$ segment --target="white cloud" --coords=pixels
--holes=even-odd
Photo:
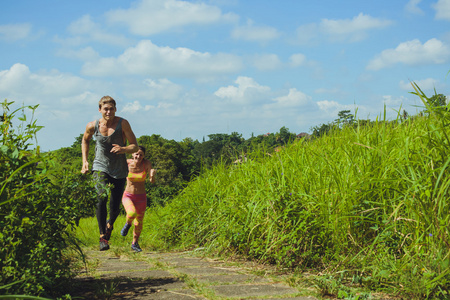
[[[217,97],[215,101],[210,101],[204,109],[215,117],[211,120],[214,124],[218,124],[226,122],[230,119],[231,130],[246,133],[248,134],[252,132],[259,134],[278,131],[281,127],[285,126],[294,132],[298,132],[298,126],[309,126],[314,123],[321,114],[317,106],[312,101],[311,97],[293,87],[287,91],[272,91],[269,87],[260,85],[252,78],[242,76],[237,78],[234,85],[220,88],[214,93]]]
[[[118,101],[119,115],[129,120],[136,135],[160,134],[168,139],[189,137],[200,139],[207,134],[238,131],[248,138],[253,132],[257,135],[267,132],[276,132],[284,125],[293,132],[301,132],[312,126],[333,120],[341,110],[352,109],[354,105],[346,105],[333,101],[326,101],[313,102],[312,97],[295,88],[279,91],[272,91],[270,87],[259,84],[254,78],[239,76],[232,85],[219,87],[212,96],[206,89],[187,91],[181,86],[165,78],[159,79],[149,78],[138,80],[134,77],[123,78],[92,82],[79,77],[54,71],[39,74],[31,72],[27,66],[18,64],[7,70],[0,71],[0,93],[8,97],[12,95],[20,101],[25,100],[26,105],[41,103],[39,109],[38,124],[46,126],[39,136],[40,143],[44,144],[46,150],[72,144],[75,137],[82,133],[87,123],[98,118],[97,103],[105,90]],[[382,105],[381,99],[377,104]],[[61,132],[66,132],[62,137]]]
[[[270,88],[266,86],[262,86],[258,84],[255,80],[249,77],[239,76],[235,82],[237,86],[231,85],[227,87],[222,87],[217,90],[214,94],[218,97],[224,99],[228,99],[232,102],[243,103],[248,103],[253,102],[260,99],[260,96],[266,94],[270,92]],[[264,96],[265,99],[268,96]]]
[[[74,105],[72,104],[81,105],[86,105],[95,108],[98,104],[98,100],[102,97],[98,95],[89,91],[84,91],[79,94],[69,95],[61,98],[61,103],[69,105]]]
[[[318,39],[323,36],[327,37],[330,42],[341,42],[345,41],[354,42],[361,41],[367,37],[368,31],[376,29],[382,29],[391,25],[393,21],[375,18],[361,13],[352,19],[342,19],[338,20],[324,19],[319,23],[315,23],[303,25],[297,28],[297,34],[298,42],[303,43],[309,43]]]
[[[32,73],[26,65],[18,63],[12,66],[9,70],[0,71],[0,90],[3,94],[17,96],[27,98],[32,97],[35,95],[45,96],[41,101],[46,104],[46,96],[58,97],[64,97],[70,95],[77,94],[95,83],[91,83],[79,77],[68,74],[65,74],[55,70],[44,73]]]
[[[97,104],[102,95],[95,91],[101,91],[108,90],[104,84],[86,80],[82,78],[54,70],[47,72],[33,73],[26,65],[17,63],[13,65],[10,69],[0,71],[0,94],[10,101],[14,101],[16,105],[39,105],[35,115],[38,125],[46,127],[38,133],[38,141],[44,145],[44,150],[54,149],[55,145],[69,145],[73,142],[73,138],[83,132],[87,122],[86,117],[97,117]]]
[[[6,41],[9,42],[13,42],[24,39],[28,38],[30,36],[32,27],[31,24],[27,23],[22,23],[24,24],[14,24],[0,25],[0,40]]]
[[[165,78],[155,80],[148,78],[146,79],[137,81],[133,79],[127,80],[122,80],[123,87],[126,98],[135,99],[139,99],[144,101],[165,100],[174,100],[180,98],[183,91],[183,87],[174,83],[169,80]]]
[[[144,107],[138,102],[140,101],[135,101],[131,103],[127,103],[121,111],[123,113],[130,113],[132,114],[143,110],[147,111],[152,107],[150,106]]]
[[[402,80],[400,81],[399,86],[402,90],[409,91],[414,91],[413,87],[411,83],[413,82],[417,84],[421,90],[434,90],[435,88],[439,88],[440,84],[439,80],[438,80],[431,78],[425,78],[427,79],[418,80],[414,80],[406,82]]]
[[[294,107],[303,106],[307,104],[311,101],[311,97],[298,90],[295,88],[290,88],[289,91],[288,95],[283,96],[275,98],[274,100],[277,106],[286,107]]]
[[[319,88],[314,91],[314,92],[318,94],[339,94],[342,92],[337,88]]]
[[[202,78],[236,72],[242,68],[242,62],[240,58],[234,55],[221,53],[215,54],[197,52],[187,48],[181,48],[159,47],[148,40],[143,40],[134,47],[128,48],[124,53],[117,57],[102,58],[95,61],[87,62],[83,67],[83,73],[93,76],[113,76],[116,74],[122,76],[130,74],[157,76],[174,76],[192,78],[190,77]]]
[[[318,24],[314,23],[310,23],[312,24],[307,24],[300,26],[296,29],[296,42],[300,44],[308,44],[310,45],[315,42],[319,39],[319,36],[322,36],[321,32],[320,32]]]
[[[100,58],[99,54],[91,47],[86,47],[78,50],[66,49],[61,49],[56,52],[59,56],[72,59],[74,58],[83,61],[91,61],[96,60]]]
[[[323,119],[325,116],[325,120],[329,120],[330,121],[336,118],[337,117],[339,112],[343,110],[349,110],[354,111],[355,107],[354,105],[348,105],[342,104],[336,101],[324,100],[320,100],[322,101],[317,101],[316,103],[319,108],[320,112],[320,114],[324,114],[322,116]],[[364,107],[360,106],[359,108],[365,109]]]
[[[78,45],[92,41],[110,45],[125,46],[130,44],[130,39],[126,38],[125,36],[116,34],[112,34],[105,30],[101,28],[101,26],[93,21],[90,15],[85,15],[80,18],[69,25],[67,30],[73,36],[66,39],[58,40],[62,43],[69,45]]]
[[[438,19],[450,20],[450,0],[438,0],[438,2],[434,4],[433,3],[433,7],[436,11],[436,13],[435,18]]]
[[[231,34],[232,38],[242,40],[252,41],[259,42],[267,42],[277,38],[281,35],[275,28],[267,26],[254,26],[252,21],[250,19],[246,26],[241,26],[234,28]]]
[[[323,101],[318,101],[317,104],[320,107],[318,108],[325,111],[332,110],[336,110],[341,108],[344,107],[337,102],[336,101],[322,100]]]
[[[415,14],[420,14],[420,15],[424,14],[423,10],[418,7],[418,6],[422,0],[410,0],[405,6],[405,10],[410,13]]]
[[[364,31],[365,32],[372,29],[381,29],[386,27],[392,24],[392,22],[388,20],[383,20],[371,17],[371,16],[361,13],[352,19],[334,20],[323,19],[320,25],[324,32],[331,36],[335,35],[340,36],[349,36],[351,40],[353,39],[360,40],[359,36],[364,35]]]
[[[262,54],[260,55],[255,55],[252,60],[253,61],[253,65],[259,70],[264,71],[274,70],[280,67],[281,67],[282,64],[280,60],[276,54]]]
[[[306,57],[304,54],[298,53],[290,56],[289,60],[292,67],[296,67],[304,65],[306,61]]]
[[[398,97],[394,97],[391,95],[385,95],[381,98],[383,98],[383,104],[386,105],[387,108],[392,108],[396,110],[400,109],[406,101],[407,100],[406,98],[402,96]]]
[[[131,33],[143,36],[147,36],[174,29],[178,29],[188,25],[205,25],[228,21],[236,22],[237,18],[234,14],[222,14],[221,10],[217,7],[201,3],[192,3],[187,1],[171,0],[142,0],[132,4],[132,8],[126,9],[121,9],[109,11],[106,16],[109,23],[118,23],[125,24],[129,29]]]
[[[437,64],[442,64],[447,62],[450,57],[450,48],[439,40],[433,38],[422,44],[418,39],[402,43],[394,49],[388,49],[383,51],[373,59],[369,63],[366,68],[369,70],[379,70],[393,65],[399,63],[410,65]]]

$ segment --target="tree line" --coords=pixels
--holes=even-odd
[[[156,134],[139,136],[138,144],[146,148],[146,157],[157,171],[155,184],[146,183],[146,188],[149,199],[149,205],[160,205],[170,200],[182,190],[188,182],[200,174],[203,169],[210,168],[217,163],[231,164],[240,162],[245,159],[247,154],[257,147],[265,147],[265,151],[270,153],[296,139],[307,138],[310,134],[303,133],[298,135],[289,131],[287,127],[281,127],[279,132],[262,134],[257,136],[252,135],[248,140],[237,132],[232,132],[231,134],[219,133],[207,135],[208,140],[198,141],[191,138],[186,138],[180,141],[170,140]],[[52,152],[58,160],[60,168],[70,169],[77,173],[81,166],[81,141],[84,134],[80,134],[70,147],[64,147]],[[91,140],[89,159],[92,163],[94,156],[95,141]]]
[[[244,162],[248,154],[262,146],[265,152],[270,154],[294,140],[302,139],[307,141],[317,139],[333,130],[341,130],[345,127],[370,126],[375,122],[367,119],[356,119],[350,110],[343,110],[338,112],[337,118],[330,122],[310,127],[310,134],[304,132],[297,134],[292,132],[283,125],[278,132],[262,134],[245,139],[240,133],[234,131],[230,134],[218,133],[207,135],[208,139],[200,141],[187,138],[180,141],[170,140],[156,134],[142,136],[137,139],[139,144],[146,148],[146,157],[157,171],[155,184],[146,183],[146,188],[149,199],[149,206],[163,204],[175,197],[183,188],[205,168],[210,168],[217,163],[230,164]],[[60,168],[71,169],[75,172],[79,171],[81,164],[81,141],[84,134],[80,134],[72,145],[54,151],[55,157],[59,160]],[[447,98],[441,93],[428,98],[429,105],[435,107],[445,107]],[[390,122],[397,122],[411,118],[404,109],[398,119]],[[95,141],[91,140],[89,159],[92,163],[94,155]],[[426,109],[419,114],[428,113]]]

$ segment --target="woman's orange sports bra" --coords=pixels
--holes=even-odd
[[[141,173],[137,173],[129,172],[128,173],[127,179],[131,181],[132,182],[145,182],[147,175],[145,168]]]

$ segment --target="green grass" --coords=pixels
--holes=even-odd
[[[98,250],[99,246],[99,231],[96,218],[92,217],[93,218],[87,218],[81,219],[79,225],[76,229],[76,236],[83,247],[94,250]],[[131,247],[134,225],[130,229],[126,237],[121,236],[120,232],[125,222],[125,215],[120,215],[115,222],[113,231],[110,239],[111,251],[115,252],[118,256],[124,252],[128,252],[132,253]],[[144,229],[139,240],[139,243],[142,248],[148,251],[157,250],[158,248],[153,245],[150,236]],[[144,223],[148,220],[144,219]]]
[[[241,255],[259,261],[273,264],[299,272],[306,270],[317,275],[309,282],[325,294],[329,294],[346,299],[370,299],[368,291],[389,293],[411,299],[446,299],[450,297],[450,206],[448,201],[450,184],[450,128],[450,113],[441,107],[430,107],[428,99],[417,87],[417,94],[423,100],[427,113],[404,120],[387,121],[380,118],[369,126],[348,126],[313,141],[297,141],[272,154],[262,148],[250,154],[247,163],[231,166],[220,164],[202,174],[187,186],[179,196],[165,206],[148,209],[140,244],[145,248],[163,249],[203,247],[212,253]],[[125,245],[131,242],[131,237],[123,238],[116,233],[111,240],[112,245]],[[125,222],[119,218],[116,222],[116,229]],[[89,244],[99,244],[96,237]]]
[[[236,166],[219,165],[202,175],[185,189],[182,194],[165,207],[153,209],[146,218],[145,233],[150,238],[149,243],[159,247],[204,247],[219,253],[238,253],[254,259],[290,268],[319,270],[335,279],[338,273],[346,275],[340,282],[351,282],[358,273],[358,283],[366,288],[389,291],[415,299],[449,297],[450,273],[449,243],[450,219],[448,197],[450,184],[449,131],[450,115],[445,111],[436,109],[433,113],[408,119],[389,122],[380,119],[370,126],[347,127],[311,142],[295,142],[269,156],[264,148],[251,154],[249,162]]]

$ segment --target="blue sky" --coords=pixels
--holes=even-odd
[[[294,133],[309,132],[311,127],[335,120],[339,111],[349,109],[361,119],[376,119],[386,106],[388,116],[393,118],[400,108],[414,115],[420,102],[413,94],[410,81],[415,81],[429,96],[437,92],[449,96],[450,46],[450,0],[361,1],[357,0],[336,1],[332,0],[304,1],[231,0],[189,1],[174,0],[46,1],[23,0],[2,2],[0,13],[0,97],[19,104],[40,105],[36,114],[38,124],[46,127],[38,134],[38,144],[45,150],[52,150],[71,145],[89,122],[99,118],[98,100],[106,94],[116,99],[118,106],[117,115],[126,118],[137,136],[156,134],[179,141],[187,137],[201,141],[210,134],[239,132],[245,138],[269,132],[277,132],[284,126]]]

